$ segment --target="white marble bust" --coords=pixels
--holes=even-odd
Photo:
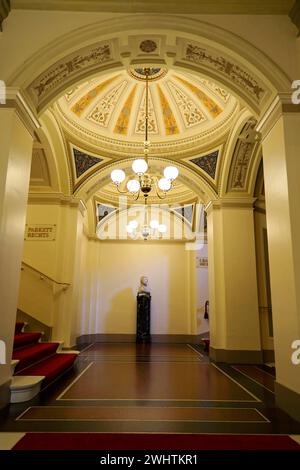
[[[138,291],[138,295],[149,294],[150,292],[148,285],[148,278],[145,276],[141,276],[140,281],[140,285]]]

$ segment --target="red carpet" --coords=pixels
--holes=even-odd
[[[20,371],[26,367],[32,365],[32,364],[41,360],[55,353],[59,345],[59,343],[52,342],[54,343],[38,343],[30,345],[26,347],[18,348],[13,351],[13,359],[21,361],[16,365],[15,372]]]
[[[69,369],[73,364],[77,357],[77,354],[57,354],[57,353],[35,364],[24,369],[17,375],[41,376],[45,376],[43,383],[43,387],[53,381],[58,377]]]
[[[14,339],[14,348],[17,348],[26,346],[33,343],[37,343],[39,340],[42,334],[39,332],[31,332],[27,333],[19,333],[15,334]]]
[[[15,446],[12,450],[270,450],[300,450],[300,446],[288,436],[270,435],[221,435],[181,434],[153,434],[81,433],[27,433]]]
[[[29,332],[27,333],[22,331],[25,326],[25,322],[17,322],[15,326],[15,330],[13,354],[13,359],[20,361],[16,366],[15,371],[15,375],[42,376],[46,376],[43,381],[42,388],[49,384],[61,376],[65,372],[69,370],[77,358],[77,354],[56,353],[60,343],[54,342],[49,342],[43,343],[39,341],[42,336],[42,332]]]

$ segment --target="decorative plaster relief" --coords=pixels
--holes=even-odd
[[[203,47],[195,44],[187,43],[186,47],[184,59],[194,63],[207,66],[216,70],[227,76],[232,81],[248,93],[258,103],[260,103],[265,93],[265,90],[255,77],[247,70],[243,69],[238,65],[226,58],[209,51]]]

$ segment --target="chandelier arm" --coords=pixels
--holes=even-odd
[[[124,196],[124,194],[132,196],[132,193],[128,192],[130,191],[125,190],[123,191],[119,189],[119,185],[116,185],[117,189],[119,193],[119,194],[123,194]],[[139,190],[136,194],[138,195],[132,200],[137,200],[139,198],[140,194],[140,188]]]
[[[139,188],[139,192],[138,190],[136,197],[132,200],[137,201],[140,195],[141,190]]]
[[[158,198],[162,200],[166,198],[167,193],[166,192],[162,193],[165,195],[161,196],[158,190],[156,188],[156,194]]]
[[[126,190],[121,190],[119,189],[119,185],[118,184],[114,185],[117,187],[117,191],[121,194],[128,194],[128,191]]]

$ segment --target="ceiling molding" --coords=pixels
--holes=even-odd
[[[41,125],[35,113],[31,108],[23,94],[21,90],[17,87],[10,87],[6,89],[6,102],[1,107],[9,108],[13,108],[16,112],[26,128],[31,135],[35,138],[35,131],[41,127]]]
[[[273,101],[260,120],[257,126],[256,130],[261,133],[262,137],[262,142],[266,138],[273,128],[277,122],[280,117],[287,113],[289,114],[294,113],[300,113],[300,104],[293,104],[291,101],[291,93],[280,93],[275,97]]]
[[[11,9],[10,0],[0,0],[0,31],[2,31],[2,23],[4,20],[9,14]]]
[[[85,210],[86,207],[84,203],[80,198],[76,198],[71,196],[67,196],[61,193],[49,192],[50,193],[43,192],[37,193],[31,192],[29,193],[28,202],[30,204],[48,204],[63,205],[67,205],[71,207],[78,207],[80,211]]]
[[[165,42],[155,60],[151,53],[151,64],[157,66],[175,67],[194,71],[210,78],[239,96],[257,114],[268,105],[277,90],[285,90],[290,88],[290,78],[263,53],[255,47],[234,34],[210,24],[192,18],[180,17],[176,15],[156,14],[142,15],[138,13],[122,17],[122,31],[120,35],[120,19],[116,18],[97,22],[66,34],[51,42],[37,51],[27,62],[27,68],[21,63],[9,78],[9,84],[21,83],[28,93],[40,93],[40,97],[34,96],[39,113],[57,98],[74,86],[93,76],[103,74],[108,71],[119,70],[133,66],[137,67],[149,61],[148,53],[141,54],[139,38],[128,36],[134,28],[142,41],[149,38],[149,34],[162,36]],[[189,60],[185,60],[186,41],[194,46],[201,45],[206,49],[203,58],[198,50],[193,49],[193,55],[189,54]],[[80,56],[75,59],[74,52],[79,44],[85,44],[87,48],[78,52]],[[215,54],[222,64],[222,71],[215,70],[214,64]],[[259,101],[255,95],[256,86],[265,90],[264,97],[261,92]],[[53,75],[56,66],[61,66],[59,70],[65,77]],[[94,52],[102,41],[102,47],[106,46],[105,51]],[[250,79],[249,87],[242,86],[248,74]],[[175,30],[177,39],[170,42],[169,37],[173,38]],[[50,67],[45,70],[45,57]],[[45,76],[45,72],[49,72],[49,82]],[[89,54],[87,43],[93,51]],[[230,66],[231,72],[223,66]],[[31,90],[33,84],[37,89]]]
[[[123,0],[23,0],[11,0],[12,8],[17,9],[51,10],[70,11],[111,12],[146,13],[187,13],[210,14],[245,14],[262,15],[266,14],[281,15],[288,14],[293,4],[293,0],[269,0],[267,3],[260,0],[253,0],[250,2],[246,0],[235,1],[221,0],[206,1],[192,0],[185,0],[185,2],[174,2],[174,0],[153,0],[149,1],[133,0],[126,2]]]
[[[300,0],[296,0],[292,8],[289,13],[289,16],[292,22],[294,23],[298,30],[298,37],[300,34]]]
[[[253,210],[256,199],[255,197],[249,197],[248,195],[244,197],[229,197],[212,200],[205,206],[205,210],[208,216],[213,210],[219,210],[224,208],[241,209]]]

